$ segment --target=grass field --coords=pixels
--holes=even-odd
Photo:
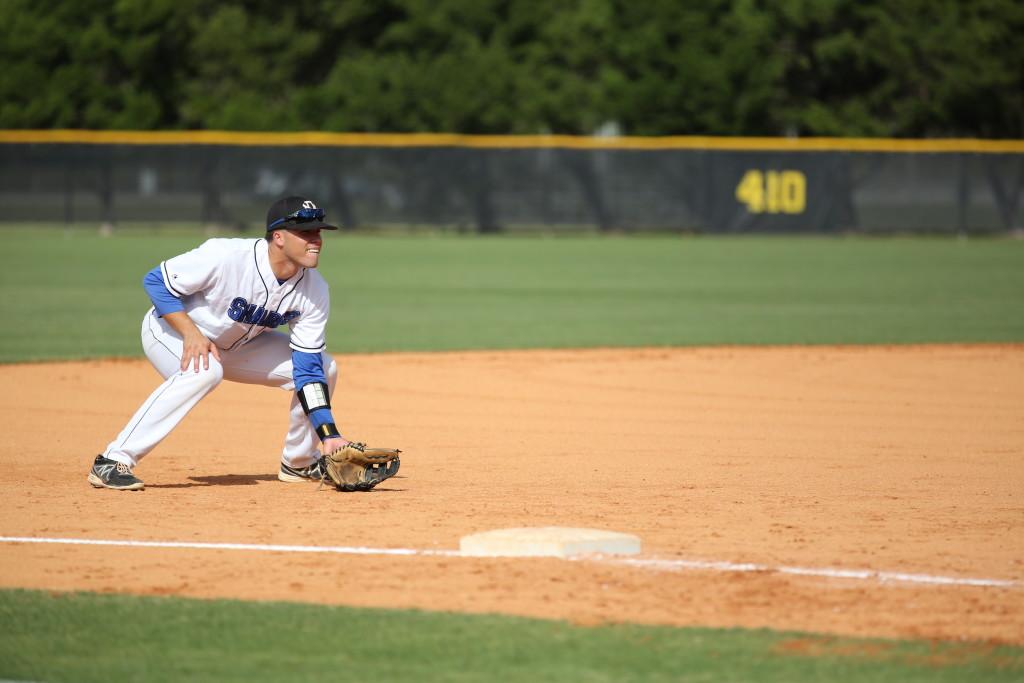
[[[1019,681],[1024,671],[1024,654],[1020,649],[977,644],[933,643],[851,639],[764,631],[685,629],[625,625],[583,628],[559,622],[496,616],[465,616],[414,611],[363,610],[305,605],[17,591],[0,592],[0,621],[5,627],[0,643],[0,676],[9,679],[59,681],[481,681],[496,682],[633,681],[652,682],[756,681],[761,682],[826,681]]]
[[[513,348],[623,347],[740,344],[859,344],[1023,340],[1024,332],[1024,241],[1003,240],[747,237],[722,238],[376,238],[330,234],[319,267],[332,287],[332,315],[327,334],[331,352]],[[0,341],[0,361],[141,355],[137,330],[149,302],[139,283],[145,273],[164,259],[199,245],[202,235],[127,234],[105,239],[94,234],[15,230],[5,234],[5,248],[0,255],[0,309],[10,328]]]
[[[998,239],[716,238],[376,238],[330,234],[320,268],[333,288],[333,315],[327,335],[331,352],[562,347],[752,344],[895,344],[925,342],[1024,342],[1024,242]],[[863,641],[767,632],[616,626],[591,628],[525,619],[332,608],[302,605],[0,591],[0,678],[43,681],[136,680],[813,681],[1024,680],[1024,649],[971,644]],[[0,341],[0,362],[140,355],[138,325],[149,304],[139,284],[143,274],[164,259],[200,244],[202,235],[123,234],[113,238],[61,231],[9,230],[0,257],[0,308],[8,326]],[[786,644],[800,638],[805,656],[795,656]]]

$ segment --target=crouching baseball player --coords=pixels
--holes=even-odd
[[[95,460],[87,480],[93,487],[139,491],[145,485],[131,470],[178,425],[193,407],[224,380],[282,388],[294,392],[278,479],[285,482],[328,481],[344,491],[368,490],[394,475],[399,469],[399,450],[374,448],[345,439],[337,429],[330,402],[337,376],[336,362],[326,353],[325,329],[330,305],[328,285],[316,269],[323,244],[321,231],[338,229],[325,222],[325,211],[304,197],[290,196],[273,203],[268,212],[264,239],[211,239],[192,251],[166,260],[146,275],[142,283],[154,305],[143,318],[141,336],[146,356],[165,380],[145,401],[114,441]],[[291,334],[279,331],[287,325]]]

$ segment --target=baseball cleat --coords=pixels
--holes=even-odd
[[[279,480],[291,483],[305,481],[322,481],[326,476],[326,472],[323,467],[322,458],[316,460],[313,464],[300,468],[294,468],[282,462],[278,477]]]
[[[121,490],[140,490],[144,488],[143,481],[134,476],[130,468],[123,463],[97,455],[87,481],[95,488],[107,488]]]

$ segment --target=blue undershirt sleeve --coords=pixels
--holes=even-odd
[[[157,313],[161,317],[168,313],[185,310],[180,300],[169,291],[164,283],[160,268],[158,266],[144,276],[142,284],[152,302]]]
[[[304,386],[312,382],[322,382],[326,384],[326,378],[323,368],[323,361],[320,353],[308,353],[292,350],[293,375],[296,392]],[[322,434],[320,429],[323,425],[335,423],[331,410],[327,408],[319,408],[307,414],[310,422],[318,434]]]
[[[309,353],[292,350],[292,354],[293,374],[296,392],[308,383],[315,382],[321,382],[326,383],[326,377],[323,368],[323,361],[320,353]]]

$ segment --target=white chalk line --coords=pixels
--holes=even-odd
[[[1013,588],[1022,585],[1019,581],[955,577],[855,569],[840,569],[758,565],[749,563],[737,563],[702,561],[651,559],[636,559],[624,557],[605,557],[601,558],[604,563],[667,571],[677,571],[682,569],[703,570],[726,572],[762,572],[845,579],[872,580],[882,583],[891,582],[902,582],[940,585]]]
[[[614,556],[598,554],[582,554],[564,558],[573,561],[581,561],[663,571],[698,570],[723,572],[774,573],[831,578],[926,584],[934,585],[1013,588],[1023,585],[1019,581],[955,577],[855,569],[840,569],[761,565],[757,564]],[[466,558],[477,557],[456,551],[391,548],[347,547],[219,543],[132,541],[31,537],[14,537],[0,536],[0,542],[11,543],[60,544],[210,550],[248,550],[269,552],[322,553],[361,555],[423,556]]]
[[[141,547],[188,549],[247,550],[282,552],[328,553],[372,555],[426,555],[459,556],[458,551],[439,551],[408,549],[373,548],[357,547],[340,547],[250,544],[129,541],[27,537],[8,537],[0,536],[0,542],[48,543],[61,544]]]

